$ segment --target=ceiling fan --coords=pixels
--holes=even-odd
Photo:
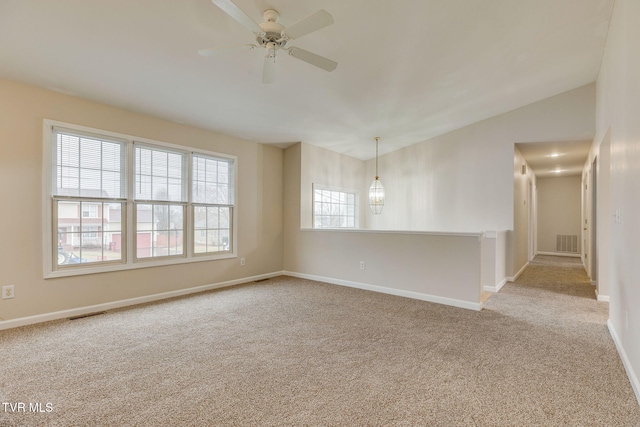
[[[262,83],[273,83],[275,76],[275,65],[278,52],[285,51],[291,56],[327,71],[333,71],[337,66],[336,62],[308,51],[288,45],[290,41],[333,24],[333,18],[328,12],[321,10],[286,28],[277,22],[280,13],[270,8],[263,13],[264,22],[258,24],[230,0],[212,0],[213,3],[245,27],[255,34],[257,44],[248,44],[226,47],[198,50],[200,56],[213,56],[219,52],[234,49],[248,49],[252,50],[260,47],[266,49],[263,68]]]

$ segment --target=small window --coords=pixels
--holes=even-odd
[[[335,189],[328,187],[314,185],[313,190],[313,224],[314,228],[358,228],[358,202],[359,196],[357,191]]]
[[[84,203],[82,205],[82,217],[85,218],[98,218],[98,204]]]

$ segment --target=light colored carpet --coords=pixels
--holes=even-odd
[[[95,317],[54,322],[0,332],[0,402],[52,403],[52,413],[9,413],[0,408],[0,426],[278,426],[282,425],[381,426],[640,426],[640,410],[606,326],[608,304],[596,302],[583,269],[549,265],[530,265],[516,284],[509,284],[487,301],[485,310],[478,312],[287,277],[111,312]]]

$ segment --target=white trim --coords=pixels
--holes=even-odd
[[[516,275],[511,277],[507,277],[506,280],[509,282],[515,282],[518,278],[524,271],[529,265],[529,262],[527,262],[516,274]]]
[[[610,319],[608,319],[607,324],[610,334],[615,344],[622,361],[638,402],[640,405],[640,381],[634,370],[622,345],[614,327]]]
[[[82,315],[124,307],[181,296],[217,289],[269,278],[277,277],[283,275],[282,271],[269,273],[222,282],[155,294],[138,297],[94,305],[81,307],[65,310],[14,319],[0,321],[0,330],[9,329],[39,323]]]
[[[477,237],[480,239],[484,238],[485,234],[484,232],[439,232],[423,231],[401,230],[387,230],[365,229],[352,229],[342,228],[344,229],[336,228],[328,229],[308,228],[305,227],[298,229],[303,232],[333,232],[375,234],[397,234],[422,235],[442,236],[465,237]]]
[[[610,300],[609,296],[607,295],[602,295],[598,294],[597,289],[596,291],[597,301],[602,302],[609,302]]]
[[[504,278],[502,281],[495,286],[483,286],[483,290],[486,291],[490,292],[495,293],[499,292],[502,287],[507,283],[507,278]]]
[[[79,267],[72,266],[61,270],[55,270],[43,277],[46,279],[102,273],[108,272],[129,270],[153,267],[208,261],[237,258],[237,255],[233,253],[226,253],[226,254],[210,256],[194,256],[190,258],[183,257],[177,258],[166,258],[159,260],[144,260],[136,261],[131,264],[103,264],[85,268],[86,263]]]
[[[567,257],[580,258],[581,256],[578,252],[578,254],[565,253],[555,252],[551,252],[539,251],[535,254],[538,255],[545,255],[552,256]]]
[[[357,282],[345,280],[307,274],[288,271],[284,271],[283,275],[322,282],[326,283],[388,294],[436,303],[473,310],[480,311],[482,307],[481,303],[476,303],[416,292],[397,289]]]
[[[53,255],[54,249],[52,236],[53,226],[51,188],[52,164],[51,145],[52,133],[54,122],[44,119],[43,125],[42,156],[42,219],[43,241],[43,271],[45,277],[52,272]]]

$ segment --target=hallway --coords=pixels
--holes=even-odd
[[[562,293],[596,301],[595,289],[585,271],[584,267],[580,258],[576,257],[553,256],[547,255],[536,255],[525,271],[512,285],[538,289],[542,291],[557,293]],[[604,316],[608,318],[608,304],[596,304],[604,312]]]
[[[608,312],[608,303],[597,302],[594,290],[579,258],[544,256],[537,255],[516,282],[509,283],[485,303],[485,310],[496,312],[508,318],[507,322],[511,323],[510,332],[517,334],[529,353],[522,358],[520,377],[524,371],[530,371],[523,376],[528,378],[525,394],[529,394],[537,403],[539,411],[547,413],[553,425],[562,425],[561,419],[571,420],[571,425],[640,426],[640,409],[607,326]],[[566,413],[560,416],[558,409]]]

